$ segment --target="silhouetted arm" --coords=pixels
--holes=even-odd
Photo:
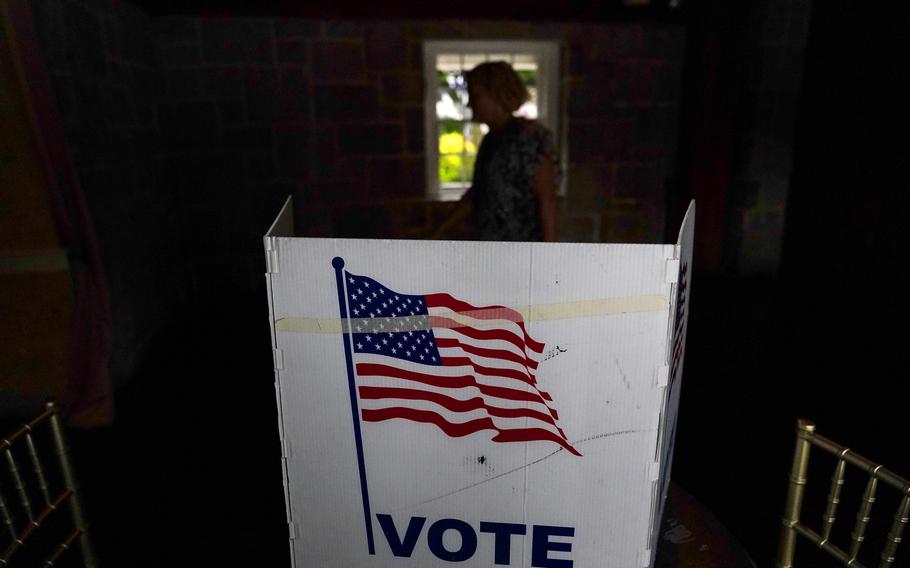
[[[533,181],[533,188],[538,200],[538,206],[544,242],[554,242],[558,240],[558,225],[557,221],[558,205],[556,194],[555,170],[551,160],[546,157],[542,157]]]
[[[452,213],[431,235],[431,239],[440,239],[444,237],[455,227],[461,224],[469,215],[473,206],[473,192],[470,188],[462,197]]]

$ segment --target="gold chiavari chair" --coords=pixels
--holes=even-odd
[[[910,514],[910,481],[815,432],[815,424],[806,420],[798,420],[796,444],[784,514],[776,566],[780,568],[793,568],[797,537],[803,537],[843,565],[855,568],[866,568],[859,560],[861,547],[866,539],[866,533],[880,481],[900,492],[900,502],[894,515],[878,564],[878,568],[889,568],[893,566],[902,535]],[[832,476],[820,533],[810,528],[799,519],[806,487],[810,450],[813,445],[835,456],[837,463]],[[846,467],[849,464],[858,468],[868,476],[853,529],[850,535],[850,543],[847,551],[830,541],[844,484]]]
[[[0,513],[4,527],[0,527],[0,566],[39,566],[44,567],[83,566],[94,568],[96,564],[92,551],[62,425],[57,406],[48,401],[43,412],[0,442],[0,450],[7,467],[0,470]],[[53,467],[45,467],[49,461]]]

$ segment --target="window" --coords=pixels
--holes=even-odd
[[[557,42],[517,41],[427,41],[424,46],[425,108],[425,130],[428,198],[440,200],[457,200],[470,187],[477,150],[488,127],[471,121],[471,110],[467,107],[468,97],[464,74],[478,64],[487,61],[505,61],[510,63],[528,87],[531,97],[515,114],[537,120],[553,132],[556,145],[560,148],[558,116],[559,51]]]

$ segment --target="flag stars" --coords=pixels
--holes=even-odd
[[[352,343],[358,353],[369,353],[378,356],[394,357],[418,365],[440,365],[443,359],[435,346],[431,320],[428,315],[424,296],[401,294],[368,277],[346,274],[348,281],[347,289],[349,322],[347,328],[352,335]]]

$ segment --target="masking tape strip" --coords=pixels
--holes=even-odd
[[[280,318],[275,323],[276,331],[282,332],[301,333],[333,334],[352,329],[359,332],[386,332],[391,331],[426,330],[436,327],[466,324],[469,320],[472,327],[498,327],[497,320],[474,320],[470,311],[457,314],[451,313],[444,316],[452,323],[444,323],[427,316],[405,316],[393,318],[349,318],[345,320],[338,318]],[[516,319],[510,314],[513,310],[519,312],[525,322],[570,319],[608,315],[660,311],[670,309],[667,295],[643,295],[634,297],[612,298],[574,302],[532,305],[503,310],[501,319]],[[484,314],[489,318],[490,310],[484,310]]]

